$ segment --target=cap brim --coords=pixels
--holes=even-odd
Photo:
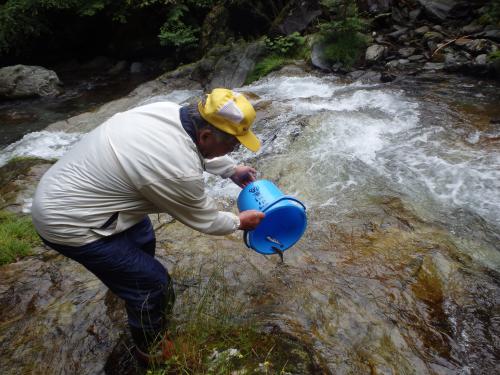
[[[255,136],[255,134],[250,131],[248,131],[245,135],[239,136],[235,136],[241,144],[250,150],[254,152],[257,152],[260,148],[260,143],[259,139]]]

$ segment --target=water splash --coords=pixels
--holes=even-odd
[[[8,146],[1,151],[0,158],[0,166],[5,164],[14,157],[36,157],[46,159],[58,159],[68,151],[70,147],[74,145],[82,136],[82,134],[78,133],[53,132],[45,131],[28,133],[20,140]]]

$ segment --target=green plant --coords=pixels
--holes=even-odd
[[[249,74],[246,79],[245,84],[249,84],[261,78],[274,71],[279,69],[291,61],[291,59],[278,55],[273,54],[265,57],[261,60],[257,62],[253,70]]]
[[[18,48],[20,44],[27,41],[32,38],[51,33],[51,24],[48,16],[51,12],[60,11],[70,11],[82,17],[87,17],[92,16],[100,12],[112,2],[112,0],[43,0],[39,1],[25,0],[8,0],[0,3],[0,52],[7,52],[13,49]]]
[[[360,57],[367,44],[367,37],[362,34],[368,27],[368,22],[359,16],[358,9],[355,1],[351,0],[324,0],[320,3],[330,11],[330,20],[319,25],[320,39],[325,46],[325,59],[331,63],[341,63],[348,67],[353,65]]]
[[[493,61],[500,60],[500,50],[497,50],[497,51],[490,53],[487,57],[488,61]]]
[[[25,43],[37,37],[51,35],[54,23],[58,19],[55,15],[62,14],[88,20],[89,26],[92,22],[91,18],[96,16],[120,23],[126,23],[131,15],[138,10],[148,8],[153,12],[157,12],[161,15],[165,15],[165,20],[159,31],[159,39],[161,44],[182,48],[190,47],[197,43],[200,26],[207,8],[213,5],[217,0],[128,0],[124,1],[110,0],[7,0],[0,3],[0,53],[10,52],[20,50]]]
[[[489,24],[500,26],[500,0],[491,0],[487,6],[485,7],[485,11],[483,15],[480,17],[479,22],[486,25]]]
[[[30,217],[20,216],[4,211],[0,211],[0,265],[10,263],[17,260],[22,257],[31,254],[31,248],[41,243],[40,240],[34,228]]]
[[[198,42],[199,39],[200,29],[195,22],[186,22],[186,16],[193,10],[187,5],[180,1],[172,6],[168,12],[166,20],[160,30],[160,34],[158,36],[160,40],[160,44],[167,46],[173,46],[179,48],[187,48],[195,46]],[[202,7],[206,6],[209,2],[206,1],[196,5]],[[195,4],[197,2],[191,2]]]
[[[327,41],[324,53],[325,59],[330,63],[340,63],[347,67],[350,67],[358,61],[362,55],[367,45],[367,40],[364,35],[357,33],[335,33],[337,34],[330,35],[328,39],[324,39]]]
[[[163,365],[149,371],[149,375],[188,374],[226,375],[233,372],[248,373],[256,373],[280,374],[286,371],[294,373],[302,373],[311,366],[311,359],[306,349],[299,343],[284,335],[263,333],[255,322],[245,316],[245,304],[236,297],[237,293],[227,285],[224,275],[223,265],[212,273],[206,282],[202,276],[195,277],[199,280],[198,286],[192,287],[183,292],[180,311],[176,310],[174,320],[171,325],[175,347],[175,355]]]
[[[271,54],[277,54],[291,56],[296,56],[300,53],[303,48],[305,44],[305,38],[298,33],[299,32],[295,32],[287,36],[281,36],[274,38],[264,37],[264,41],[267,49]]]

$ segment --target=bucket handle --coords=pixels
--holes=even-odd
[[[300,204],[304,209],[305,212],[306,208],[304,204],[299,200],[293,197],[285,195],[270,204],[262,209],[262,211],[265,211],[279,202],[286,199],[295,201],[295,202]],[[248,242],[248,237],[249,231],[245,229],[243,236],[244,241],[245,245],[249,248],[251,248],[251,247]]]
[[[300,204],[304,209],[305,212],[306,208],[304,204],[299,200],[295,198],[290,196],[285,195],[283,196],[262,209],[263,212],[267,210],[271,207],[283,200],[290,200],[295,201],[295,202]]]

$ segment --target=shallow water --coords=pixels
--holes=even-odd
[[[245,248],[238,234],[217,239],[197,233],[174,221],[158,228],[158,256],[180,284],[194,275],[202,280],[220,267],[233,296],[245,304],[247,316],[292,335],[312,349],[331,374],[490,374],[498,373],[500,346],[500,252],[498,246],[500,235],[500,129],[498,125],[500,93],[498,84],[455,77],[419,76],[387,84],[346,83],[334,76],[280,73],[238,90],[250,94],[258,111],[255,130],[264,145],[256,155],[242,149],[233,154],[236,160],[256,166],[260,177],[272,180],[286,193],[301,199],[307,206],[309,226],[302,240],[285,254],[283,265],[276,256],[265,257]],[[9,155],[28,155],[43,151],[56,157],[78,139],[79,135],[58,133],[25,136],[24,142],[9,146]],[[230,210],[240,190],[234,184],[206,175],[209,192]],[[180,90],[148,99],[154,101],[167,98],[181,103],[197,96],[200,92]],[[178,299],[177,313],[190,301],[181,294]],[[79,300],[74,306],[74,314],[89,304]],[[64,305],[64,296],[57,302]]]
[[[256,164],[263,178],[273,179],[287,194],[295,195],[308,205],[310,227],[302,241],[285,255],[288,286],[294,292],[272,287],[272,299],[290,308],[286,329],[296,331],[297,322],[313,339],[314,345],[326,357],[333,372],[472,374],[494,373],[499,363],[499,338],[500,204],[500,158],[498,118],[498,84],[463,80],[450,77],[428,79],[424,77],[383,85],[346,84],[330,77],[311,76],[297,77],[278,76],[241,89],[257,95],[256,106],[263,109],[255,130],[265,143],[256,157],[243,150],[236,155],[239,160]],[[213,195],[236,198],[238,190],[226,183],[214,182]]]
[[[60,78],[63,83],[62,87],[64,91],[57,97],[18,99],[20,100],[0,100],[0,149],[17,141],[30,132],[41,131],[50,124],[70,117],[86,111],[90,111],[109,101],[126,95],[139,84],[152,78],[154,74],[130,74],[124,73],[118,76],[111,77],[92,71],[75,71],[71,72],[62,72]]]

